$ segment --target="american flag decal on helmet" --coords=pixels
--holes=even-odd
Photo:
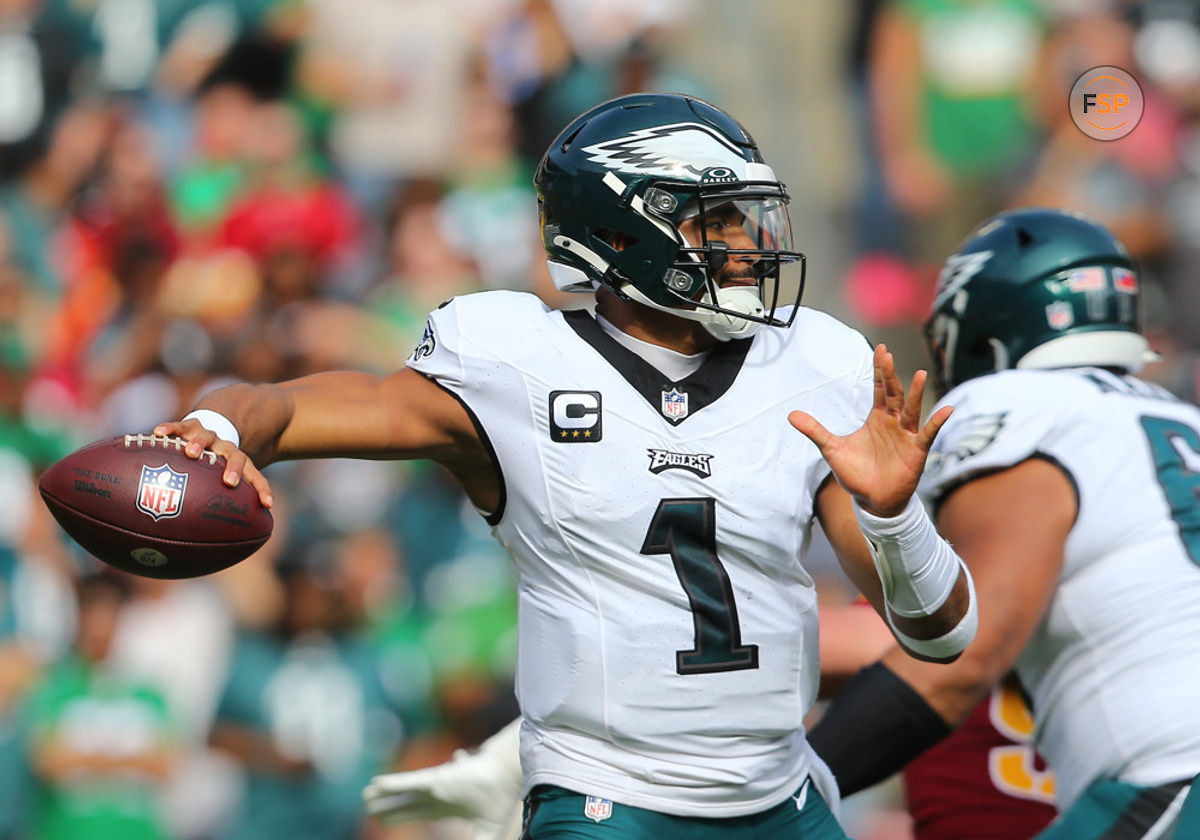
[[[1113,283],[1114,287],[1117,291],[1132,294],[1138,292],[1138,284],[1136,276],[1133,272],[1128,269],[1121,267],[1114,267],[1112,270]]]

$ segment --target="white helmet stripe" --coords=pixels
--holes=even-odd
[[[777,179],[771,167],[765,163],[749,162],[746,165],[745,179],[748,181],[760,181],[775,182]]]
[[[634,212],[651,222],[665,234],[678,243],[682,243],[682,238],[676,230],[659,218],[647,212],[643,200],[640,196],[634,195],[631,200],[630,205]],[[624,192],[626,185],[616,174],[610,171],[605,173],[602,182],[620,196]]]
[[[631,207],[636,213],[645,218],[657,227],[666,235],[672,238],[678,243],[682,244],[682,238],[678,231],[670,225],[652,214],[647,212],[645,206],[643,199],[639,196],[634,196],[631,202]]]
[[[606,272],[610,264],[596,253],[575,240],[558,234],[553,240],[554,244],[580,257],[590,264],[593,268],[602,273]]]

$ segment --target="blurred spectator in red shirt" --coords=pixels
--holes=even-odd
[[[283,101],[259,103],[249,114],[249,123],[243,126],[247,177],[244,193],[233,203],[221,229],[220,243],[246,251],[258,261],[263,270],[268,304],[276,307],[317,295],[329,271],[358,243],[360,220],[356,209],[344,189],[321,171],[308,146],[303,123],[293,109]]]

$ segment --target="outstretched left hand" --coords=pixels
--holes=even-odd
[[[934,439],[953,411],[952,406],[945,406],[934,413],[922,428],[920,418],[926,371],[920,370],[914,374],[907,398],[896,373],[893,355],[881,344],[874,349],[874,404],[865,423],[853,433],[843,436],[833,434],[808,413],[796,410],[790,413],[789,422],[817,445],[843,488],[868,512],[885,517],[894,516],[904,509],[916,488]]]

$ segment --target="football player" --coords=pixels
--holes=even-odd
[[[924,371],[904,391],[889,353],[827,315],[798,306],[803,276],[785,302],[784,269],[804,266],[792,245],[785,190],[742,125],[710,104],[681,95],[637,94],[606,102],[579,116],[552,142],[536,173],[544,242],[556,285],[595,294],[597,311],[552,312],[533,295],[499,291],[456,297],[431,314],[424,338],[402,370],[389,376],[334,371],[276,385],[239,385],[212,392],[182,421],[161,424],[155,433],[183,435],[194,458],[207,446],[227,458],[226,481],[249,480],[269,505],[271,489],[256,465],[300,457],[430,458],[450,469],[512,557],[520,578],[517,694],[523,715],[519,736],[527,838],[597,837],[844,838],[829,805],[836,795],[813,788],[821,767],[805,740],[802,720],[817,691],[816,591],[802,562],[814,517],[819,518],[843,566],[911,656],[941,662],[953,660],[972,639],[977,618],[969,575],[913,495],[928,451],[950,408],[919,422]]]
[[[1034,208],[1003,213],[980,226],[945,263],[927,329],[935,370],[956,409],[929,458],[920,491],[935,510],[939,528],[968,562],[984,604],[977,640],[956,663],[932,668],[892,652],[851,680],[813,732],[811,741],[834,770],[844,796],[885,777],[937,738],[937,721],[956,727],[1010,668],[1031,701],[1037,748],[1054,771],[1059,818],[1037,836],[1042,840],[1200,838],[1200,794],[1192,793],[1200,755],[1200,410],[1136,376],[1151,353],[1139,329],[1139,286],[1135,268],[1123,246],[1103,227],[1076,213]],[[919,717],[930,722],[917,730],[910,724]]]
[[[921,754],[903,769],[903,782],[915,840],[1027,840],[1054,819],[1053,776],[1031,747],[1032,721],[1018,685],[1008,679],[997,686],[950,736]],[[457,750],[451,760],[436,766],[376,776],[363,792],[368,812],[391,824],[457,818],[471,822],[475,840],[519,840],[521,772],[516,720],[475,750]],[[821,696],[828,696],[893,646],[892,636],[866,602],[820,607]]]

